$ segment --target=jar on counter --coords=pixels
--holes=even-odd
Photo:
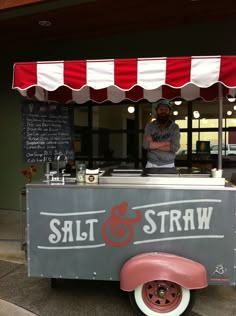
[[[76,178],[77,182],[82,183],[86,182],[85,181],[86,166],[85,163],[76,163]]]

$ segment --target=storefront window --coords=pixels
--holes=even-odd
[[[74,117],[74,122],[76,153],[76,157],[80,159],[87,157],[93,164],[112,163],[128,163],[138,161],[142,165],[144,152],[142,148],[143,133],[146,124],[155,118],[155,112],[153,104],[147,101],[143,101],[136,104],[127,103],[117,104],[111,104],[107,103],[98,105],[92,104],[85,106],[75,106]],[[177,160],[186,160],[190,149],[192,155],[196,154],[197,141],[210,142],[210,147],[218,145],[218,121],[219,106],[218,101],[210,102],[204,102],[202,99],[190,102],[184,101],[179,105],[173,103],[171,119],[175,121],[179,126],[181,131],[181,145],[176,157]],[[231,103],[224,99],[223,111],[222,130],[222,144],[236,144],[236,111]]]

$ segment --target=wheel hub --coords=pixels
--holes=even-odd
[[[142,296],[143,300],[148,307],[152,310],[156,312],[163,313],[169,312],[176,309],[180,303],[182,299],[182,293],[181,288],[178,284],[171,282],[163,280],[164,281],[158,280],[150,282],[149,282],[144,285],[142,291]]]
[[[156,295],[162,298],[164,298],[166,294],[166,289],[162,287],[160,288],[159,288],[156,294],[158,294]]]

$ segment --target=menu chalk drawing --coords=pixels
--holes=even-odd
[[[39,102],[26,102],[22,104],[22,134],[23,156],[23,160],[28,163],[33,162],[51,162],[56,160],[59,155],[64,155],[69,159],[74,159],[74,154],[72,138],[72,113],[69,106],[57,104],[51,104]]]

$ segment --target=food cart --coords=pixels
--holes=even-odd
[[[27,217],[28,275],[34,277],[99,280],[120,281],[120,289],[129,292],[132,305],[139,314],[149,316],[165,315],[170,316],[187,314],[193,305],[195,290],[212,285],[227,285],[234,286],[236,281],[235,263],[236,187],[222,178],[213,178],[208,174],[187,174],[179,172],[166,173],[153,170],[132,169],[128,170],[114,169],[105,172],[99,176],[99,183],[72,183],[65,180],[33,182],[27,185]],[[201,97],[208,101],[219,97],[219,145],[223,144],[221,138],[223,97],[227,95],[235,96],[236,80],[236,56],[214,56],[208,57],[148,58],[144,59],[19,63],[14,64],[14,75],[13,88],[19,90],[22,95],[30,97],[35,96],[42,101],[74,102],[83,103],[90,99],[98,103],[107,100],[117,103],[125,99],[136,101],[143,99],[154,102],[163,97],[170,99],[180,97],[186,100],[191,100]],[[219,151],[218,169],[221,169],[221,151]]]

